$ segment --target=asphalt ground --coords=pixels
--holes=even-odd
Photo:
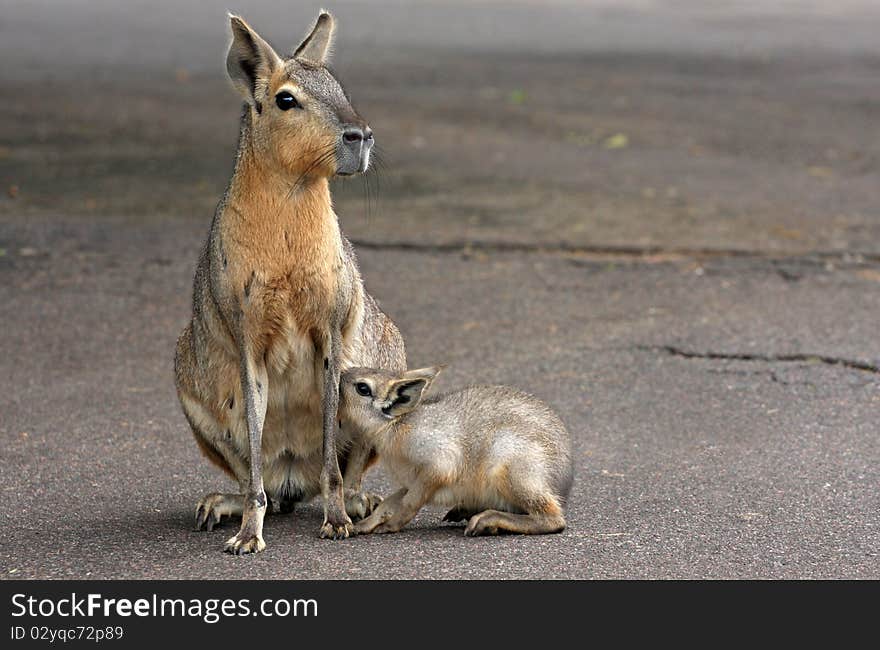
[[[227,35],[223,12],[208,3],[132,3],[122,10],[101,2],[73,3],[50,13],[39,3],[11,7],[0,24],[0,190],[0,485],[0,576],[17,578],[878,578],[880,541],[880,183],[880,46],[869,36],[876,10],[869,3],[757,5],[713,10],[696,3],[552,3],[551,11],[534,3],[443,4],[342,3],[335,65],[375,132],[384,161],[376,174],[335,186],[343,229],[355,240],[367,286],[402,329],[412,365],[449,364],[436,390],[483,382],[512,384],[535,393],[557,409],[575,439],[576,479],[564,534],[471,539],[429,507],[403,533],[333,542],[318,539],[320,503],[266,519],[264,554],[237,559],[221,552],[234,523],[209,533],[192,531],[194,503],[205,493],[234,487],[199,455],[175,398],[171,369],[174,341],[189,317],[192,273],[212,212],[232,165],[238,104],[221,74]],[[305,30],[312,9],[258,2],[236,7],[280,47],[292,47]],[[383,494],[392,488],[379,470],[367,482]]]

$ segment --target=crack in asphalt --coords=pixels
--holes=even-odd
[[[790,381],[782,378],[776,371],[772,370],[745,371],[739,370],[726,370],[728,369],[718,370],[710,369],[709,372],[718,374],[739,376],[746,377],[767,377],[771,381],[785,386],[800,385],[815,387],[814,382],[804,381]]]
[[[690,359],[729,360],[765,362],[769,363],[782,362],[817,362],[876,374],[880,374],[880,365],[867,362],[826,355],[807,353],[777,354],[773,355],[738,353],[703,352],[688,350],[672,345],[664,345],[662,346],[638,346],[641,350],[661,351],[673,356]]]
[[[859,264],[880,263],[880,253],[863,253],[828,251],[812,251],[801,254],[776,254],[768,252],[742,249],[686,248],[655,246],[600,245],[581,245],[562,242],[544,243],[500,241],[458,240],[444,242],[378,241],[355,238],[350,241],[355,247],[369,250],[429,252],[438,253],[467,253],[471,252],[498,253],[516,252],[542,254],[559,254],[604,257],[617,257],[639,259],[657,257],[673,259],[688,259],[751,258],[774,262],[806,260],[810,261],[837,261]]]

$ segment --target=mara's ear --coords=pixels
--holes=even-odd
[[[294,52],[294,58],[316,65],[325,65],[329,58],[335,32],[335,20],[331,14],[322,9],[314,26],[309,34]]]
[[[441,370],[442,366],[431,367],[408,371],[399,379],[392,383],[388,393],[386,406],[382,409],[384,414],[393,417],[398,417],[411,411],[416,408],[434,379]]]
[[[283,63],[273,48],[256,33],[241,17],[230,14],[230,22],[232,33],[232,39],[227,57],[227,72],[237,90],[241,93],[245,100],[261,112],[262,108],[260,99],[265,91],[271,73]]]

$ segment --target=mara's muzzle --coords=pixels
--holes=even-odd
[[[368,126],[346,125],[343,130],[337,148],[337,174],[346,176],[365,172],[369,166],[370,154],[374,141],[372,131]]]

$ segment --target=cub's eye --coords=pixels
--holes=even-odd
[[[371,396],[372,394],[371,390],[369,385],[363,382],[359,382],[355,385],[355,389],[358,394],[362,396]]]
[[[286,91],[282,91],[277,94],[275,98],[276,105],[283,111],[286,111],[292,108],[303,108],[300,104],[290,92]]]

